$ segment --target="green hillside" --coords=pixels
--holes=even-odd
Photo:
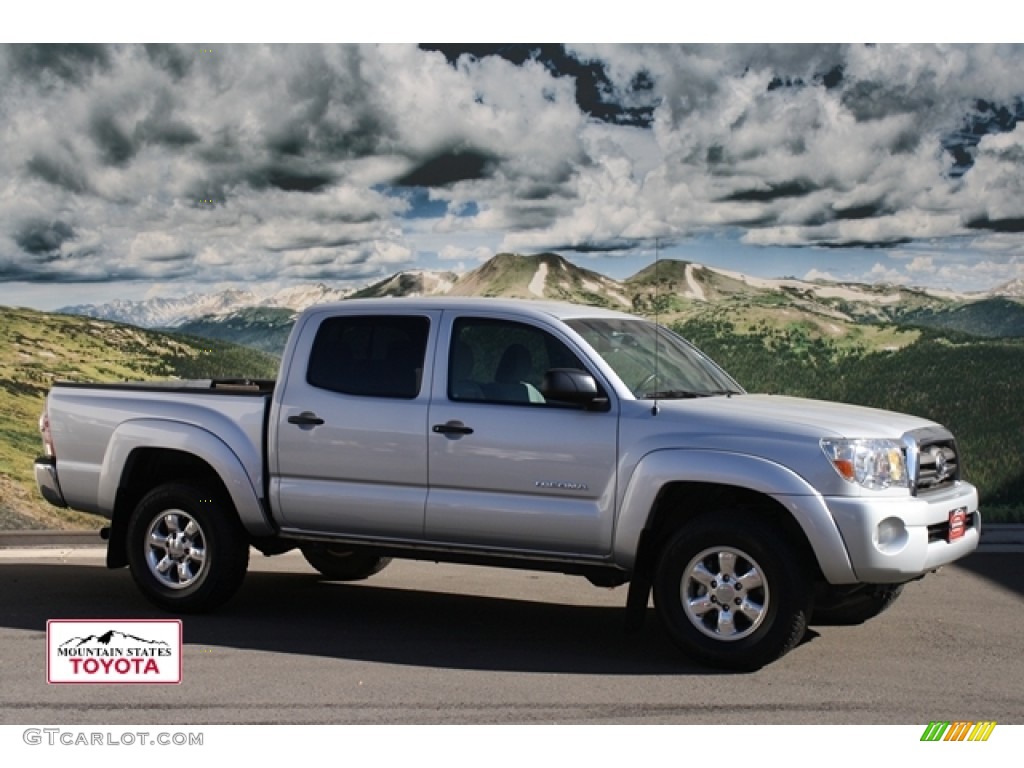
[[[634,311],[643,314],[669,314],[687,312],[705,305],[740,297],[755,301],[770,300],[772,292],[748,284],[743,281],[707,268],[701,265],[679,260],[664,259],[643,269],[625,281],[622,286],[631,299]]]
[[[275,378],[277,362],[273,357],[228,343],[154,332],[83,317],[43,313],[25,309],[0,308],[0,410],[5,415],[0,424],[0,529],[95,527],[99,522],[87,515],[57,509],[43,502],[35,489],[32,462],[41,449],[38,431],[38,421],[50,383],[56,379],[83,381],[111,381],[177,378],[244,377]]]
[[[241,309],[226,316],[203,317],[183,324],[174,330],[178,333],[240,345],[279,357],[282,353],[297,314],[291,309],[270,307],[253,307]]]
[[[961,303],[947,308],[921,308],[902,312],[897,319],[904,323],[957,331],[983,337],[1024,337],[1024,303],[1018,300],[1000,297],[996,297],[968,303]]]

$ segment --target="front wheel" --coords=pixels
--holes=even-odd
[[[672,640],[693,658],[711,666],[741,671],[753,671],[779,658],[798,644],[805,634],[811,603],[810,580],[799,556],[790,542],[751,513],[727,511],[698,519],[681,527],[665,543],[657,563],[654,582],[655,606]]]
[[[129,568],[138,587],[151,602],[169,611],[187,613],[206,611],[221,605],[237,591],[247,570],[249,550],[248,538],[231,503],[212,490],[184,484],[170,483],[158,487],[146,495],[137,505],[128,523],[127,538]]]

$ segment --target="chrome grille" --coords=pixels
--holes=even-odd
[[[950,487],[960,479],[962,468],[955,440],[949,432],[941,428],[929,428],[908,433],[904,438],[908,466],[912,474],[914,493],[926,493]]]
[[[917,487],[919,491],[928,491],[953,484],[959,475],[959,469],[956,451],[954,445],[934,443],[926,446],[922,446],[919,452],[919,470],[917,480]]]

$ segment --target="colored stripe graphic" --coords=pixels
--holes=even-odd
[[[930,721],[921,737],[920,741],[987,741],[991,735],[996,725],[996,721]]]
[[[923,741],[940,741],[946,730],[950,725],[949,721],[931,721],[926,728],[920,740]]]
[[[973,721],[954,721],[945,736],[944,741],[963,741],[967,736],[970,729],[973,725]]]
[[[968,740],[975,741],[987,741],[996,725],[996,721],[980,721],[975,726],[968,738]]]

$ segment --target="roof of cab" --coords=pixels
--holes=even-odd
[[[352,299],[326,304],[314,305],[303,312],[308,313],[354,312],[365,311],[378,312],[382,310],[400,309],[404,311],[428,310],[481,311],[500,313],[513,313],[528,316],[546,316],[561,319],[606,317],[638,319],[633,315],[600,307],[545,300],[480,297],[439,297],[405,297],[361,299]]]

